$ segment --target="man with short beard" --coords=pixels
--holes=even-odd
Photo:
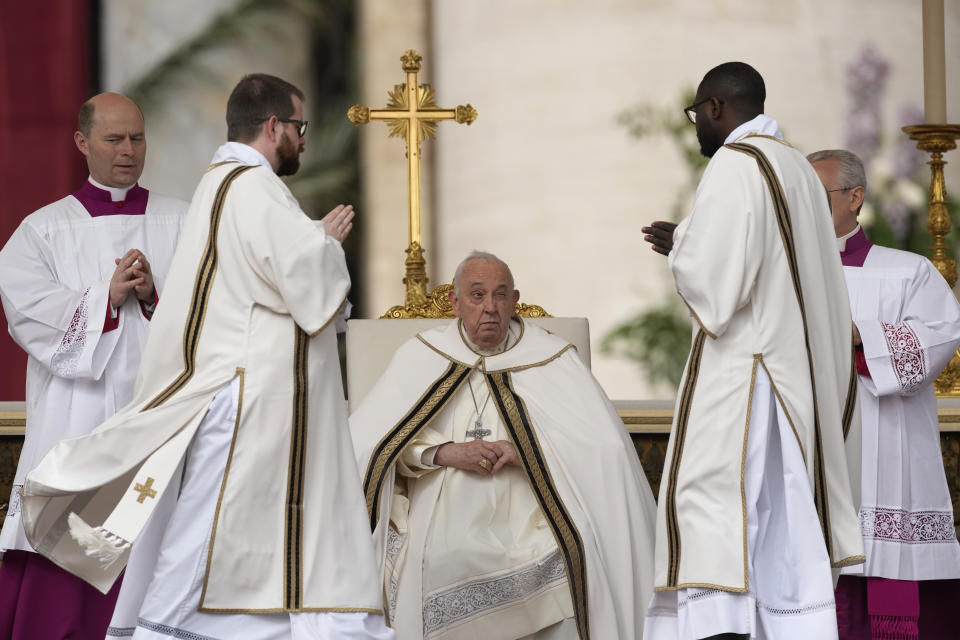
[[[831,568],[863,562],[863,551],[844,453],[844,439],[856,416],[856,387],[849,306],[824,189],[804,156],[782,141],[777,122],[763,113],[765,89],[761,75],[746,63],[730,62],[710,70],[699,85],[694,103],[685,110],[696,129],[703,155],[711,158],[698,187],[690,216],[678,225],[657,221],[644,230],[655,251],[666,255],[678,291],[694,318],[694,340],[676,406],[658,504],[655,594],[648,613],[645,638],[658,640],[716,638],[835,639],[837,635]]]
[[[104,590],[129,565],[108,636],[144,639],[390,639],[394,634],[384,626],[377,574],[347,423],[333,320],[344,303],[350,282],[341,242],[352,228],[353,208],[338,206],[319,224],[309,219],[278,175],[295,173],[304,147],[303,92],[275,76],[256,74],[242,78],[227,102],[228,139],[197,186],[170,271],[164,300],[153,320],[133,401],[89,436],[59,445],[26,480],[24,504],[25,531],[39,551]]]

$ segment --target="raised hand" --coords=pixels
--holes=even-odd
[[[355,215],[352,205],[339,205],[322,218],[322,220],[327,234],[335,239],[339,242],[342,242],[350,232],[352,228],[352,221]]]
[[[673,245],[673,233],[678,224],[665,221],[653,221],[650,226],[641,227],[641,230],[644,234],[644,240],[649,243],[654,251],[663,255],[668,255]]]

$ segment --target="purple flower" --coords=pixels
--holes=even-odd
[[[861,48],[845,69],[848,96],[846,148],[855,153],[867,164],[875,157],[880,144],[880,105],[889,72],[889,63],[869,44]]]
[[[909,139],[905,134],[897,138],[892,153],[891,177],[895,180],[913,178],[926,161],[925,154],[918,149],[914,141]],[[901,105],[899,112],[898,123],[899,127],[921,123],[925,120],[923,109],[920,105],[914,104],[912,105]]]

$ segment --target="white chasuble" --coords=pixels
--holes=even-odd
[[[27,478],[24,490],[24,526],[36,549],[102,590],[107,590],[127,561],[130,543],[136,540],[167,488],[178,483],[176,472],[213,397],[235,378],[239,378],[237,415],[212,524],[198,611],[217,613],[332,611],[381,611],[381,598],[346,418],[333,321],[348,292],[349,280],[342,247],[301,211],[294,197],[270,168],[229,162],[212,166],[200,182],[183,225],[163,301],[154,316],[133,401],[89,436],[60,443]]]
[[[0,252],[0,293],[10,335],[28,354],[26,382],[26,430],[7,513],[0,536],[0,553],[7,549],[32,550],[21,525],[20,491],[26,476],[59,440],[85,435],[130,401],[133,395],[135,376],[150,324],[151,305],[143,305],[132,292],[114,315],[109,306],[109,284],[116,268],[115,261],[132,248],[140,249],[149,261],[158,295],[164,297],[167,271],[172,260],[187,203],[150,192],[138,186],[117,191],[116,197],[88,181],[74,194],[46,206],[26,217]]]
[[[486,356],[470,349],[457,322],[425,332],[400,347],[384,374],[351,417],[351,428],[364,476],[364,488],[388,602],[398,638],[520,638],[572,617],[571,631],[581,638],[639,638],[651,585],[653,497],[631,443],[612,405],[569,344],[531,324],[513,321],[518,340],[501,353]],[[491,477],[432,465],[431,446],[472,439],[480,428],[483,439],[512,441],[522,461],[521,467],[506,467]]]
[[[862,230],[848,240],[843,258],[853,317],[861,335],[866,369],[859,377],[862,420],[862,497],[859,515],[866,553],[865,567],[853,567],[847,572],[902,580],[927,580],[960,578],[960,547],[955,534],[953,509],[943,467],[934,381],[960,345],[960,307],[946,282],[933,265],[923,256],[870,244]]]
[[[787,144],[766,136],[749,135],[716,151],[698,187],[691,215],[677,227],[669,262],[679,292],[698,324],[677,402],[658,503],[656,590],[704,587],[738,593],[749,592],[748,517],[745,495],[746,454],[755,371],[762,368],[778,401],[803,460],[829,562],[836,567],[864,561],[843,440],[856,415],[856,386],[852,354],[852,328],[843,276],[823,187],[805,158]]]

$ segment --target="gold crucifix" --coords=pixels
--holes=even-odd
[[[149,476],[144,484],[139,483],[135,484],[133,490],[139,493],[137,500],[138,503],[143,503],[146,498],[155,498],[157,494],[155,490],[152,487],[155,478],[150,477]]]
[[[436,137],[437,122],[444,120],[454,120],[459,123],[471,124],[477,118],[477,111],[469,104],[447,109],[437,107],[434,92],[428,84],[418,84],[418,77],[422,58],[415,50],[408,50],[401,58],[403,71],[407,74],[405,84],[395,85],[389,96],[388,107],[381,109],[374,109],[356,104],[348,110],[348,118],[356,125],[366,124],[372,120],[385,120],[390,132],[388,136],[405,138],[408,162],[409,198],[409,215],[410,219],[408,256],[406,262],[406,276],[403,281],[406,286],[406,301],[404,306],[392,308],[384,317],[424,317],[424,311],[430,303],[427,298],[425,261],[421,244],[420,157],[420,144],[424,139]]]

